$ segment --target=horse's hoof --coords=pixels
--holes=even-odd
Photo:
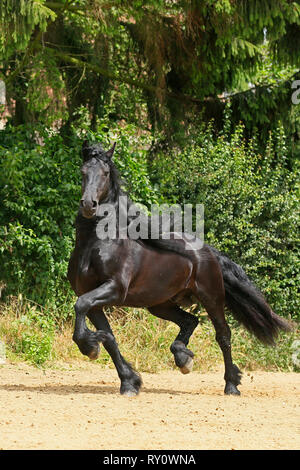
[[[121,395],[129,397],[137,396],[139,393],[139,386],[135,387],[133,384],[126,382],[122,384],[121,383],[120,391]]]
[[[90,360],[96,360],[99,356],[100,348],[98,344],[94,349],[89,352],[88,356]]]
[[[189,356],[184,366],[181,367],[180,370],[182,374],[187,374],[191,372],[193,368],[193,358]]]
[[[122,396],[130,397],[133,397],[137,396],[139,392],[134,390],[127,390],[121,393]]]
[[[121,395],[128,397],[133,397],[138,395],[139,394],[139,390],[134,388],[135,387],[122,387],[122,385],[120,391]]]
[[[227,395],[232,395],[239,396],[241,394],[240,392],[234,384],[230,382],[227,382],[225,388],[224,393]]]

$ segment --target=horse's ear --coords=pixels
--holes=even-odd
[[[116,144],[116,141],[111,148],[111,149],[106,152],[106,154],[107,158],[111,159],[113,156]]]
[[[87,158],[88,160],[88,149],[89,145],[88,140],[85,140],[82,145],[82,154],[83,160],[84,162]]]

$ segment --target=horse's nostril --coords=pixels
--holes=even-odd
[[[89,202],[90,201],[85,201],[85,199],[81,199],[80,202],[80,206],[83,207],[89,207],[96,208],[97,206],[97,201],[94,200]]]
[[[97,206],[97,201],[89,199],[82,198],[80,201],[80,207],[84,216],[88,217],[92,216],[96,214]]]

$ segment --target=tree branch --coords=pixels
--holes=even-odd
[[[84,7],[76,6],[69,4],[64,4],[56,2],[47,1],[45,4],[46,7],[54,11],[61,10],[65,11],[66,10],[76,13],[80,12],[84,12],[86,10]]]
[[[238,92],[232,93],[228,93],[225,97],[220,99],[224,100],[227,100],[231,98],[234,98],[238,96],[248,94],[246,93],[254,92],[257,90],[270,89],[274,88],[278,88],[294,80],[298,75],[300,71],[300,69],[299,69],[288,78],[283,81],[278,80],[277,82],[269,84],[254,85],[254,86],[245,90]]]
[[[50,50],[58,57],[65,62],[73,65],[77,67],[84,67],[111,80],[127,84],[144,90],[157,96],[158,92],[160,92],[168,97],[178,101],[196,103],[194,104],[203,105],[209,103],[223,102],[235,97],[246,94],[259,89],[278,87],[278,83],[259,85],[244,91],[238,92],[222,97],[205,97],[203,100],[186,94],[172,92],[165,89],[160,89],[155,86],[123,75],[120,77],[113,72],[103,68],[95,64],[92,64],[59,51],[52,48],[47,48]],[[279,84],[282,85],[290,81],[294,77],[291,77],[287,80]],[[297,75],[298,71],[293,76]]]
[[[132,86],[139,88],[156,95],[160,89],[153,85],[128,77],[124,77],[124,74],[120,77],[114,73],[95,64],[92,64],[59,51],[52,48],[47,47],[45,48],[51,50],[53,54],[65,62],[73,65],[77,67],[85,67],[90,70],[105,77],[118,82],[125,83]],[[161,89],[162,93],[171,98],[182,101],[188,101],[200,104],[209,101],[214,100],[214,98],[208,97],[201,100],[192,96],[183,94],[174,93],[164,89]]]
[[[54,11],[68,11],[82,15],[88,11],[92,11],[92,10],[89,6],[84,7],[72,5],[70,1],[70,3],[63,4],[56,2],[51,1],[47,1],[45,4],[46,7]],[[107,10],[114,6],[115,6],[114,2],[109,2],[102,5],[101,4],[101,9],[105,9]]]

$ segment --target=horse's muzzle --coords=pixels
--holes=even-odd
[[[97,201],[93,200],[89,200],[81,199],[80,204],[82,215],[86,218],[91,218],[95,216],[96,214],[97,205]]]

